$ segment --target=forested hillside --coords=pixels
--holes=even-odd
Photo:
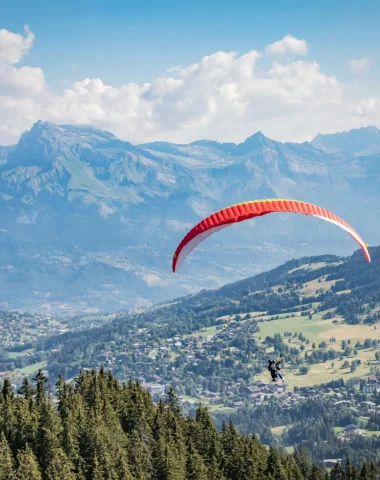
[[[106,352],[116,354],[125,352],[118,360],[117,367],[128,376],[132,373],[130,369],[136,361],[135,344],[139,344],[139,370],[144,370],[144,364],[153,361],[144,356],[141,346],[156,348],[168,339],[178,336],[191,335],[211,326],[224,328],[227,320],[237,317],[238,322],[248,315],[256,323],[273,319],[276,315],[303,316],[311,314],[324,318],[350,324],[373,324],[379,317],[380,293],[380,278],[378,274],[380,262],[380,247],[371,248],[372,263],[368,264],[359,251],[347,259],[330,256],[306,258],[291,261],[275,269],[243,281],[228,285],[218,290],[207,291],[134,314],[119,314],[115,320],[104,327],[56,336],[41,341],[36,347],[37,352],[46,351],[49,373],[56,375],[65,371],[67,376],[72,376],[78,367],[92,367],[96,365],[96,358]],[[252,353],[258,354],[260,363],[266,352],[261,352],[258,343],[252,337],[251,346]],[[155,367],[161,370],[157,373],[163,375],[163,367],[160,363]],[[246,347],[247,335],[242,344]]]
[[[372,464],[363,464],[358,471],[347,459],[343,466],[336,464],[330,475],[311,463],[300,450],[290,456],[271,448],[267,449],[253,436],[242,436],[238,434],[233,424],[224,424],[218,433],[205,407],[199,407],[194,418],[183,418],[175,394],[171,390],[164,401],[154,405],[149,394],[137,383],[130,382],[123,386],[110,374],[101,369],[99,373],[94,372],[80,373],[73,384],[67,384],[61,376],[57,383],[57,404],[55,408],[46,387],[46,379],[40,370],[37,376],[35,390],[26,379],[18,395],[14,396],[9,382],[5,381],[0,397],[0,478],[26,480],[100,480],[104,479],[121,480],[302,480],[373,480],[377,478],[376,467]]]

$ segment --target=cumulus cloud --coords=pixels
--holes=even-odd
[[[2,95],[7,94],[15,94],[25,96],[32,94],[38,93],[43,91],[45,87],[45,83],[43,71],[39,68],[34,68],[26,66],[19,68],[13,67],[15,66],[0,63],[0,92]]]
[[[267,69],[260,62],[263,54],[255,50],[242,54],[235,52],[219,52],[203,57],[198,63],[169,69],[150,83],[138,84],[131,82],[117,88],[106,84],[99,78],[87,78],[77,82],[59,94],[51,94],[46,85],[43,72],[40,68],[20,67],[16,64],[33,44],[34,35],[27,29],[25,36],[9,33],[2,33],[3,42],[0,47],[0,108],[0,145],[15,143],[22,132],[39,119],[59,123],[90,124],[110,131],[122,139],[137,143],[159,140],[183,143],[206,138],[223,141],[241,141],[259,129],[269,136],[278,140],[303,141],[311,138],[319,131],[326,132],[326,126],[332,131],[340,130],[362,122],[377,115],[376,100],[371,108],[371,102],[349,106],[345,100],[345,87],[333,76],[322,72],[317,62],[303,60],[291,61],[277,58]],[[287,36],[267,47],[266,53],[283,56],[287,53],[302,55],[307,53],[306,41]],[[14,45],[12,54],[4,55],[5,42]]]
[[[243,55],[235,53],[219,52],[203,58],[200,62],[178,70],[175,75],[160,76],[150,84],[139,85],[131,83],[117,89],[105,84],[99,79],[88,79],[76,83],[61,95],[55,97],[46,111],[48,118],[56,122],[73,121],[80,123],[89,123],[108,128],[119,136],[140,142],[159,138],[171,141],[190,141],[207,136],[225,138],[238,141],[260,126],[260,122],[308,105],[312,107],[325,103],[338,103],[341,96],[341,86],[335,78],[321,73],[318,64],[300,61],[288,64],[275,63],[267,72],[255,69],[261,53],[253,51]]]
[[[361,117],[376,117],[380,120],[380,100],[373,98],[369,98],[361,101],[355,106],[354,111],[354,115]]]
[[[367,73],[369,70],[372,61],[373,60],[369,57],[366,56],[359,59],[355,59],[349,60],[349,68],[352,73],[356,74],[360,74]]]
[[[4,29],[0,30],[0,92],[2,103],[9,103],[6,97],[10,97],[16,101],[21,97],[29,99],[32,96],[41,92],[45,89],[45,84],[44,75],[42,69],[29,67],[30,66],[17,67],[16,64],[20,62],[24,55],[26,55],[32,46],[34,41],[34,35],[26,25],[25,27],[25,36],[10,32]]]
[[[24,55],[26,55],[31,48],[33,44],[35,37],[26,24],[24,28],[25,36],[18,34],[13,33],[5,29],[0,29],[0,62],[11,64],[16,64],[20,62]]]
[[[300,40],[296,38],[291,35],[287,35],[283,37],[283,39],[275,42],[271,44],[266,47],[265,52],[270,55],[275,55],[282,56],[286,54],[299,55],[303,56],[307,55],[308,51],[308,46],[306,40]]]

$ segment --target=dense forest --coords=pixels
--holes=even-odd
[[[233,423],[223,423],[221,430],[217,430],[207,410],[200,405],[193,417],[184,418],[175,395],[171,389],[163,400],[155,404],[148,393],[136,382],[130,381],[122,386],[110,373],[101,368],[100,372],[80,372],[73,383],[67,384],[61,376],[56,385],[56,401],[54,406],[44,373],[39,370],[34,387],[26,378],[17,396],[8,381],[4,382],[0,398],[0,479],[57,480],[120,480],[230,480],[375,480],[378,474],[373,463],[364,463],[356,468],[348,458],[342,465],[336,464],[330,474],[312,464],[301,449],[297,449],[291,456],[272,447],[268,449],[253,435],[239,436]]]
[[[304,451],[316,463],[326,458],[350,458],[353,463],[357,465],[364,461],[380,464],[380,436],[356,436],[349,441],[338,439],[333,427],[343,427],[349,424],[356,424],[360,425],[363,421],[359,414],[345,405],[334,406],[334,401],[326,397],[317,397],[311,396],[304,401],[289,407],[284,407],[274,399],[267,404],[254,408],[245,407],[227,415],[222,413],[213,415],[218,429],[227,418],[232,421],[240,433],[247,434],[254,431],[262,442],[268,445],[275,445],[280,443],[284,446],[296,445]],[[279,439],[272,434],[271,427],[277,427],[283,425],[287,426]],[[369,428],[376,430],[380,425],[380,420],[375,413],[369,422]],[[360,396],[360,392],[356,394]]]

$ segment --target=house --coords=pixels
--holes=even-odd
[[[358,435],[362,435],[365,431],[361,429],[356,425],[350,424],[345,427],[345,429],[344,433],[345,437],[350,437]]]
[[[268,385],[266,384],[268,383],[263,380],[259,380],[255,382],[255,385],[259,386],[257,387],[262,387]]]
[[[358,429],[353,430],[345,431],[344,435],[346,436],[344,437],[350,437],[358,435],[362,435],[366,432],[363,430],[358,428]]]
[[[342,400],[334,402],[334,406],[342,405],[346,405],[347,406],[351,405],[352,402],[348,400]]]
[[[374,402],[368,401],[364,401],[360,403],[360,406],[362,409],[367,411],[368,410],[373,409],[377,406],[376,405]]]
[[[252,387],[248,387],[248,390],[252,393],[259,393],[260,391],[260,389],[259,388],[255,386],[250,386]]]
[[[349,424],[344,427],[345,429],[345,431],[349,431],[357,429],[358,429],[360,428],[356,425],[352,424]]]
[[[324,459],[323,461],[326,468],[333,468],[337,463],[341,463],[342,461],[343,460],[338,458],[336,459]]]
[[[157,395],[161,395],[164,393],[165,387],[162,385],[156,384],[152,384],[148,389],[152,396]]]
[[[372,383],[375,384],[377,383],[377,379],[376,376],[369,376],[368,379],[368,383]]]
[[[366,383],[368,384],[364,385],[363,390],[364,393],[373,393],[375,392],[377,387],[376,384],[372,383]]]

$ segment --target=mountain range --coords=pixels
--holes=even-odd
[[[176,275],[171,273],[171,259],[175,248],[187,231],[204,216],[231,204],[253,199],[271,197],[294,198],[314,203],[331,210],[345,219],[371,244],[378,243],[379,218],[380,131],[374,126],[331,135],[318,135],[313,141],[300,144],[275,142],[258,132],[239,144],[203,140],[184,145],[157,142],[136,146],[120,140],[110,133],[87,126],[56,125],[48,122],[39,122],[22,135],[18,145],[0,148],[0,308],[55,311],[66,313],[128,309],[147,305],[207,288],[212,288],[253,275],[295,257],[328,253],[348,256],[357,246],[346,233],[320,220],[291,214],[270,216],[233,226],[213,236],[194,250]]]

